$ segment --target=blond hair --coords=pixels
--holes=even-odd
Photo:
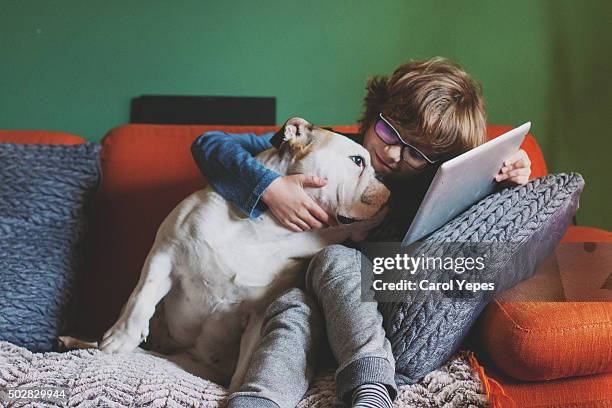
[[[366,88],[368,93],[364,99],[365,110],[360,120],[362,134],[377,121],[378,113],[382,113],[397,123],[404,129],[417,137],[418,141],[429,146],[436,155],[450,157],[462,153],[484,142],[486,130],[486,121],[485,110],[481,87],[459,65],[445,58],[438,57],[424,61],[411,61],[397,68],[391,76],[379,76],[369,79]]]

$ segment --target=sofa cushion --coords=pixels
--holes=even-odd
[[[79,323],[82,335],[97,338],[113,324],[137,281],[145,258],[152,245],[157,229],[163,220],[177,204],[194,191],[205,187],[205,181],[191,157],[191,144],[196,137],[207,131],[220,130],[230,133],[263,133],[277,130],[278,126],[228,126],[140,125],[130,124],[111,130],[102,141],[101,165],[103,177],[100,190],[94,199],[91,233],[92,238],[87,253],[87,278],[83,289],[84,303],[80,310]],[[532,159],[543,160],[534,138],[529,134],[523,145]],[[511,128],[503,126],[489,126],[488,137],[496,137]],[[333,126],[334,130],[344,133],[358,133],[358,126]],[[544,174],[532,171],[532,177]]]
[[[477,331],[481,348],[504,374],[526,381],[537,381],[550,380],[573,376],[612,372],[612,302],[505,302],[496,300],[487,307],[477,325]]]
[[[413,256],[434,254],[440,257],[453,256],[457,250],[453,243],[462,243],[469,252],[472,247],[488,250],[494,258],[489,258],[479,276],[479,282],[494,282],[497,291],[502,291],[531,276],[539,265],[544,261],[560,241],[577,208],[579,196],[585,183],[579,174],[567,174],[551,175],[533,180],[524,186],[509,188],[486,197],[414,247]],[[383,316],[385,328],[395,356],[398,383],[412,383],[439,366],[457,349],[469,329],[490,298],[480,296],[455,298],[458,293],[435,290],[405,291],[402,302],[380,302],[379,308]],[[427,269],[425,276],[429,282],[448,281],[441,269]]]
[[[612,243],[612,232],[604,230],[598,228],[581,226],[570,226],[567,231],[562,241],[564,243],[596,242],[601,242]]]
[[[57,145],[15,144],[0,143],[0,255],[0,340],[6,340],[34,351],[49,351],[54,340],[67,321],[66,308],[70,300],[75,274],[81,265],[85,220],[85,211],[88,200],[97,186],[99,177],[98,158],[100,148],[98,144]]]
[[[29,130],[0,130],[0,142],[7,143],[32,144],[65,144],[69,145],[74,144],[80,144],[86,142],[86,140],[79,136],[68,133],[51,131]]]
[[[486,367],[487,376],[498,382],[507,396],[513,401],[515,405],[507,405],[519,408],[559,408],[564,407],[579,408],[603,408],[612,406],[612,373],[573,377],[555,380],[535,382],[528,382],[520,381],[504,375],[493,367]]]
[[[547,264],[555,275],[542,269],[533,279],[517,286],[507,298],[527,298],[531,288],[535,288],[539,294],[552,297],[557,302],[529,301],[525,302],[496,300],[487,307],[476,325],[475,335],[480,349],[485,352],[502,373],[526,381],[549,380],[579,375],[612,372],[612,302],[567,302],[566,298],[577,293],[583,296],[577,300],[586,299],[585,288],[593,293],[606,292],[599,288],[610,272],[605,265],[609,263],[609,246],[612,242],[612,233],[594,228],[571,226],[564,238],[564,244],[559,246]],[[578,277],[579,292],[572,287],[575,282],[565,276],[568,272]],[[573,242],[587,242],[608,245],[596,251],[597,246],[577,244]],[[596,285],[588,284],[594,280]],[[590,275],[597,279],[589,279]],[[574,269],[565,271],[569,267]]]

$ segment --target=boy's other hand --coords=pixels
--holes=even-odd
[[[526,152],[522,148],[504,161],[503,166],[495,177],[496,182],[506,181],[518,185],[523,185],[527,183],[531,172],[530,166],[532,165]]]
[[[326,180],[315,176],[300,174],[279,177],[270,184],[263,193],[261,199],[267,206],[276,219],[284,226],[295,232],[299,232],[326,227],[333,223],[333,218],[314,201],[303,189],[307,187],[316,188],[320,188],[326,185]]]

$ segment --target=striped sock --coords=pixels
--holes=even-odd
[[[352,408],[392,408],[392,402],[386,386],[380,383],[365,383],[354,390],[352,397]]]

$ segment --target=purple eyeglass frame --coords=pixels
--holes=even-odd
[[[379,118],[394,132],[397,139],[397,141],[393,143],[389,142],[382,137],[376,130],[376,123],[375,126],[375,132],[380,139],[385,143],[391,145],[395,144],[399,144],[403,145],[402,149],[408,147],[414,149],[424,160],[430,164],[434,164],[440,160],[432,160],[426,156],[423,152],[413,145],[403,140],[400,134],[390,122],[384,117],[382,113],[379,113]],[[402,151],[402,160],[406,161],[404,158]]]

